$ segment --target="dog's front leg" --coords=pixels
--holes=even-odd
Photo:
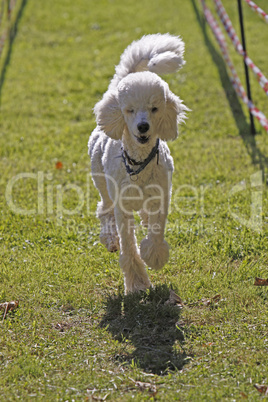
[[[119,262],[124,275],[125,294],[149,288],[151,284],[146,271],[145,265],[140,256],[135,235],[134,219],[133,214],[123,212],[119,207],[115,207],[115,214],[117,229],[119,235],[120,241],[120,258]]]
[[[169,247],[168,243],[164,239],[164,234],[168,207],[168,203],[165,203],[165,206],[163,210],[160,209],[156,212],[152,210],[148,212],[149,219],[148,228],[148,232],[147,237],[142,240],[140,246],[140,251],[141,257],[149,267],[157,270],[162,268],[168,261],[169,257]]]

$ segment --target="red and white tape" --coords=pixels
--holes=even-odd
[[[252,1],[250,0],[244,0],[249,6],[263,18],[266,23],[268,23],[268,14],[267,14],[257,5]]]
[[[249,100],[243,87],[238,76],[234,66],[230,58],[225,38],[217,22],[210,11],[205,2],[205,0],[201,0],[202,5],[204,14],[207,21],[210,26],[219,45],[225,61],[229,68],[231,76],[231,81],[235,90],[238,95],[247,106],[252,114],[258,119],[260,123],[265,129],[268,133],[268,120],[264,114]]]
[[[268,80],[257,66],[253,62],[247,55],[244,51],[241,43],[233,27],[230,19],[227,13],[222,4],[221,0],[214,0],[216,7],[217,12],[225,28],[225,29],[233,43],[237,51],[244,59],[249,68],[251,68],[257,79],[260,85],[268,97]]]

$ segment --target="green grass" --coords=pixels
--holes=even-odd
[[[204,26],[199,1],[121,1],[92,0],[38,1],[28,0],[22,14],[1,89],[0,162],[0,302],[19,300],[19,308],[9,313],[0,326],[0,400],[92,400],[99,398],[115,401],[144,400],[216,401],[249,399],[257,400],[261,397],[253,384],[268,384],[267,358],[268,338],[268,288],[254,287],[254,276],[268,278],[267,236],[268,212],[267,192],[268,136],[258,123],[256,138],[250,137],[248,112],[237,100],[228,78],[218,47],[208,27]],[[88,137],[95,125],[92,109],[108,86],[121,53],[129,43],[145,34],[157,32],[180,34],[186,43],[186,65],[179,73],[166,77],[173,92],[179,95],[192,110],[178,140],[170,145],[176,168],[173,180],[173,195],[166,233],[172,251],[169,262],[160,272],[148,271],[156,289],[144,294],[123,297],[123,279],[116,254],[109,254],[98,241],[99,224],[94,214],[99,197],[90,180],[90,165],[87,153]],[[244,9],[249,54],[266,75],[268,26],[245,5]],[[252,76],[254,102],[268,116],[267,98]],[[183,310],[167,303],[171,287],[184,301]],[[237,29],[239,27],[235,1],[223,0]],[[232,52],[239,74],[244,75],[241,60]],[[218,294],[221,299],[216,303],[202,303]],[[15,207],[32,212],[27,215],[17,213]],[[265,0],[258,0],[258,4],[268,12]],[[143,233],[139,228],[137,238],[142,239]],[[60,160],[63,169],[55,169]]]

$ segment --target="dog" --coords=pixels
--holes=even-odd
[[[124,275],[125,294],[130,292],[143,291],[152,286],[146,271],[146,265],[157,270],[163,267],[169,260],[169,246],[164,237],[165,227],[171,194],[171,178],[173,170],[173,160],[166,142],[178,138],[178,123],[183,122],[189,109],[185,106],[180,98],[171,92],[168,85],[159,75],[175,72],[183,66],[184,43],[181,38],[167,34],[153,34],[145,36],[129,45],[121,56],[120,62],[106,92],[94,108],[97,126],[90,136],[88,145],[91,162],[92,179],[101,196],[97,209],[97,216],[100,220],[101,225],[100,240],[111,253],[120,249],[119,262]],[[147,234],[138,247],[135,235],[135,219],[133,211],[139,211],[142,223],[147,229]]]

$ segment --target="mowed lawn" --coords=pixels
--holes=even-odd
[[[24,6],[1,87],[0,158],[0,303],[20,301],[17,308],[0,317],[0,401],[77,401],[82,400],[141,401],[148,400],[171,401],[239,401],[243,399],[254,401],[265,396],[256,389],[255,384],[268,386],[268,287],[254,286],[255,277],[268,278],[267,234],[268,218],[267,186],[268,135],[257,122],[257,136],[251,137],[247,109],[238,101],[230,83],[218,46],[203,18],[199,1],[147,0],[142,2],[131,0],[57,0],[28,0]],[[177,140],[170,147],[174,160],[173,195],[166,230],[166,238],[170,245],[170,261],[160,272],[148,271],[155,288],[143,294],[123,296],[123,277],[119,267],[119,253],[111,254],[98,242],[99,223],[95,216],[98,194],[91,181],[87,142],[95,123],[92,108],[106,90],[120,56],[127,45],[143,35],[157,32],[181,35],[186,44],[186,65],[178,73],[165,77],[172,91],[181,97],[191,110]],[[243,3],[249,55],[268,76],[268,25]],[[268,116],[267,98],[251,73],[254,103]],[[239,33],[236,1],[224,0],[227,11]],[[243,63],[232,49],[232,55],[243,83]],[[137,236],[140,241],[145,234],[137,219]],[[170,301],[170,288],[178,295],[177,302]],[[268,12],[266,0],[257,0],[258,5]],[[212,1],[206,1],[214,12]]]

